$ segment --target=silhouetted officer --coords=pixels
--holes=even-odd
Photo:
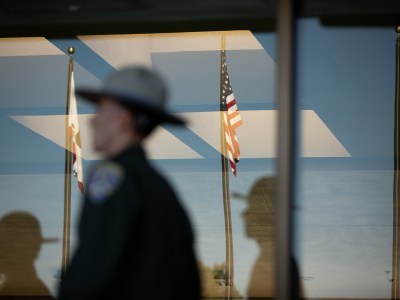
[[[38,278],[33,262],[37,259],[42,243],[53,242],[57,240],[53,238],[46,239],[42,237],[40,225],[37,219],[28,212],[16,211],[3,216],[0,220],[0,298],[7,296],[50,296],[50,293],[46,285]]]
[[[259,255],[253,266],[247,290],[247,297],[250,299],[274,299],[276,296],[276,281],[275,274],[276,270],[275,253],[275,209],[274,205],[276,177],[261,177],[254,182],[248,195],[244,196],[236,193],[235,197],[246,201],[247,206],[242,215],[244,220],[247,237],[255,240],[260,250]],[[303,294],[299,276],[297,264],[292,256],[291,260],[292,276],[292,294],[295,299],[299,299]]]

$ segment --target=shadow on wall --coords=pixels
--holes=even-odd
[[[272,298],[275,294],[275,277],[274,273],[275,269],[275,255],[274,220],[275,216],[274,207],[274,191],[275,177],[261,177],[253,185],[248,195],[235,194],[234,197],[245,201],[247,205],[242,215],[245,225],[245,231],[248,238],[255,240],[259,248],[260,253],[254,264],[247,290],[247,297],[261,297]]]
[[[234,194],[234,197],[246,201],[247,206],[242,215],[245,224],[247,237],[255,240],[259,248],[260,253],[253,266],[247,290],[247,298],[270,299],[275,297],[275,228],[275,218],[274,197],[276,180],[275,177],[261,177],[255,181],[248,195]],[[293,294],[296,300],[303,295],[302,288],[300,284],[299,275],[297,265],[292,257],[293,279]]]
[[[253,266],[250,279],[246,293],[246,298],[271,299],[275,296],[275,258],[274,249],[275,245],[274,232],[274,220],[275,216],[273,203],[274,199],[274,191],[275,177],[262,177],[254,183],[248,195],[234,194],[233,197],[242,200],[246,201],[247,206],[242,215],[244,220],[246,236],[251,239],[255,240],[259,248],[259,254]],[[211,267],[203,264],[199,261],[199,268],[201,272],[202,290],[203,297],[207,298],[224,299],[225,293],[225,264],[216,264]],[[242,296],[234,286],[232,292],[232,298],[239,299],[243,299],[243,294]]]
[[[58,240],[54,238],[45,239],[41,235],[41,230],[39,222],[34,216],[26,212],[13,212],[3,216],[0,220],[0,298],[4,298],[11,295],[13,299],[18,299],[18,296],[35,296],[31,299],[42,298],[51,299],[50,292],[43,282],[37,277],[34,262],[38,256],[42,243],[56,242]]]

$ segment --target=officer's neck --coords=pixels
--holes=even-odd
[[[108,158],[116,157],[127,149],[135,145],[139,145],[141,144],[143,140],[142,136],[135,134],[120,134],[114,139],[113,143],[110,143],[107,148],[104,152],[105,156]]]

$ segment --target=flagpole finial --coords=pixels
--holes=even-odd
[[[75,48],[73,47],[69,47],[68,49],[68,53],[71,57],[75,52]]]
[[[400,33],[400,25],[396,26],[396,29],[395,29],[397,33]]]

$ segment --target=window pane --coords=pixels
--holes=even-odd
[[[46,295],[46,289],[34,292],[32,288],[24,286],[24,282],[30,281],[32,286],[38,286],[39,278],[51,294],[55,296],[61,268],[64,206],[65,120],[68,74],[67,47],[75,47],[73,78],[76,86],[99,86],[110,71],[129,64],[141,64],[155,69],[165,76],[170,88],[169,109],[188,120],[188,126],[183,129],[165,126],[159,128],[145,146],[152,163],[168,178],[177,191],[190,216],[196,236],[196,249],[201,269],[205,297],[225,297],[226,243],[233,245],[233,295],[238,297],[255,296],[269,296],[273,294],[273,229],[274,221],[273,194],[276,135],[275,72],[276,65],[275,42],[276,36],[272,33],[255,33],[244,31],[160,34],[83,36],[70,40],[34,38],[0,39],[0,62],[2,98],[0,102],[0,136],[3,142],[0,151],[1,218],[11,217],[30,222],[28,228],[38,228],[31,219],[39,221],[43,240],[37,260],[33,254],[29,263],[32,277],[17,284],[12,295]],[[224,213],[223,181],[221,171],[220,81],[221,65],[221,40],[225,36],[227,70],[243,123],[236,131],[240,149],[240,161],[237,165],[237,175],[233,175],[229,167],[227,173],[232,239],[227,242],[226,217]],[[103,159],[91,148],[90,121],[94,108],[78,99],[77,109],[81,133],[84,179],[88,176],[91,167]],[[72,252],[77,243],[76,233],[82,201],[76,178],[72,178],[71,198],[72,210]],[[25,266],[17,270],[11,269],[1,272],[10,283],[12,270],[21,273],[29,262],[24,261]],[[21,260],[20,252],[3,260],[10,262]],[[30,215],[30,221],[27,216],[14,213],[23,211]],[[37,279],[33,272],[32,261],[37,272]]]
[[[396,34],[392,28],[356,27],[325,27],[316,19],[303,19],[297,21],[298,36],[296,57],[297,61],[296,85],[300,111],[300,130],[301,142],[298,162],[295,229],[297,255],[305,297],[310,298],[390,298],[392,285],[393,223],[393,157],[395,70],[395,48]]]

